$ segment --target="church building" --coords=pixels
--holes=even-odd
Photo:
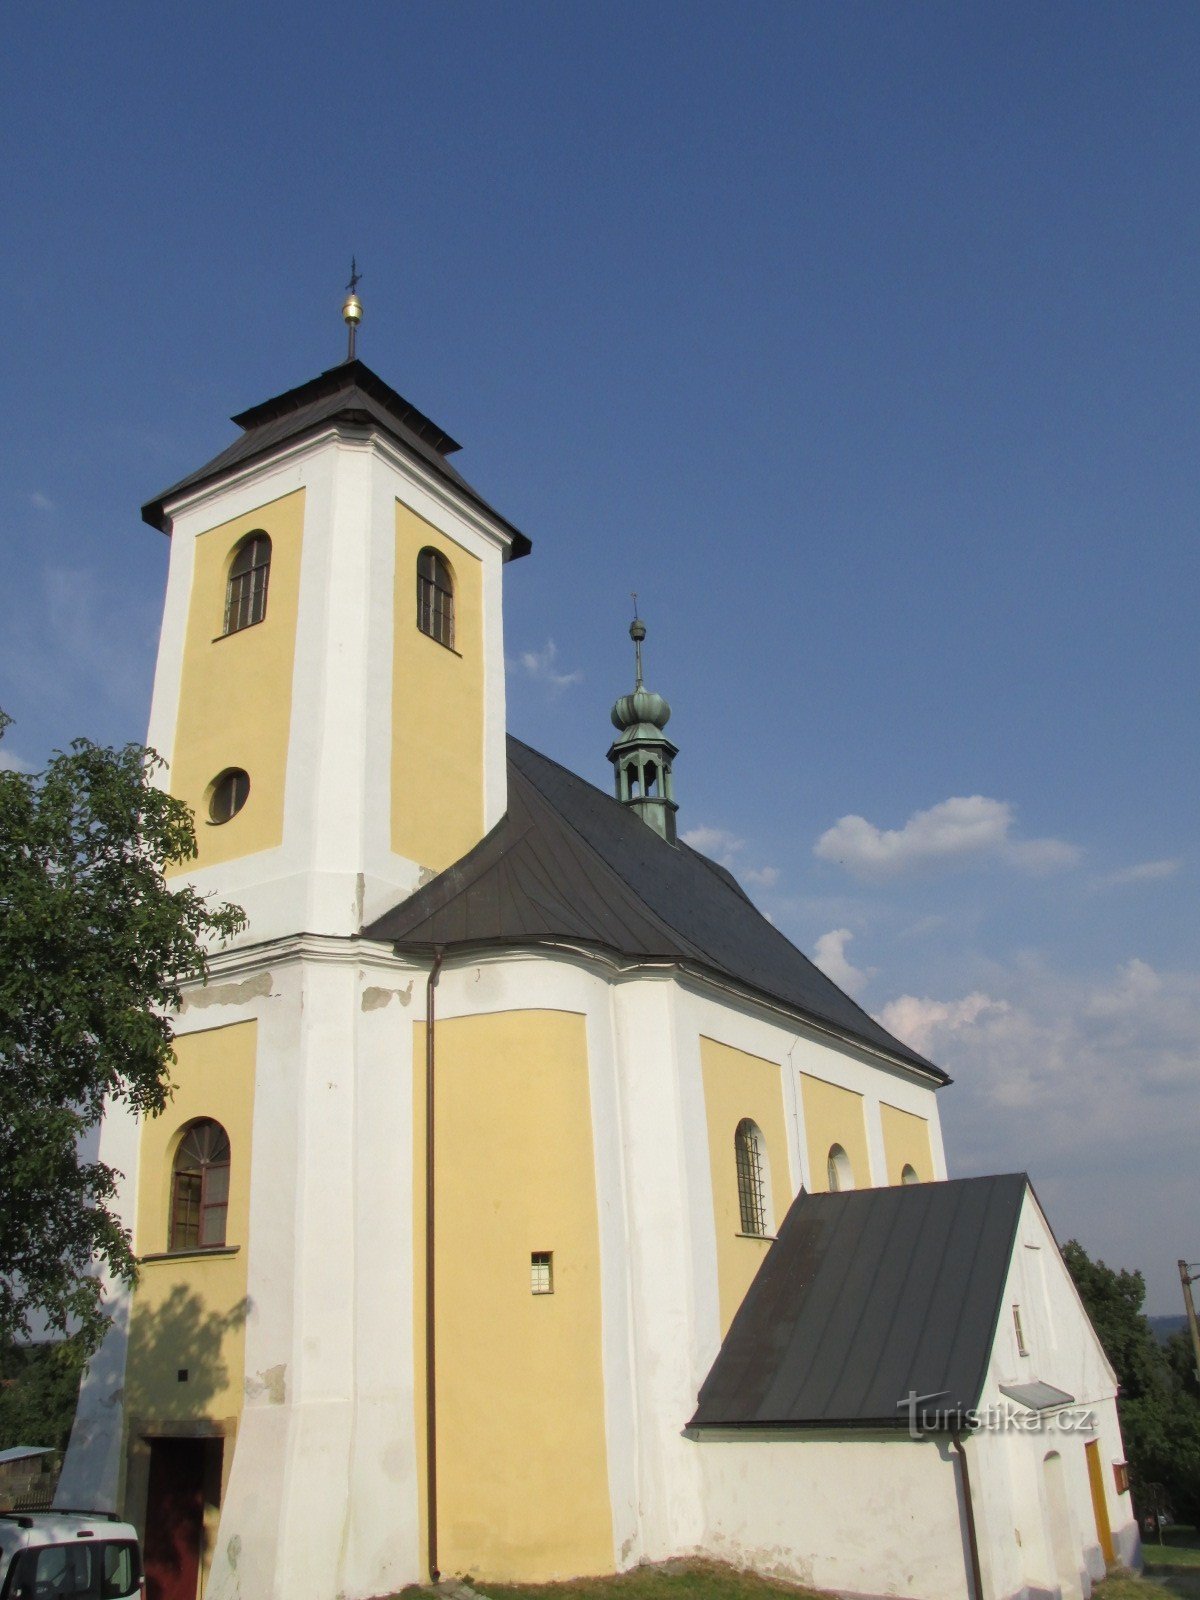
[[[243,907],[249,921],[176,1016],[175,1094],[160,1117],[106,1116],[100,1154],[125,1175],[119,1203],[142,1266],[134,1293],[109,1285],[113,1327],[84,1380],[59,1503],[120,1509],[143,1529],[151,1600],[370,1600],[440,1574],[535,1582],[702,1554],[850,1595],[1083,1600],[1109,1561],[1137,1559],[1111,1371],[1024,1175],[948,1180],[936,1101],[948,1077],[864,1012],[757,911],[730,873],[681,841],[676,810],[687,805],[665,699],[645,686],[642,622],[634,620],[630,690],[614,704],[608,793],[506,734],[502,598],[531,542],[458,473],[455,439],[354,358],[236,416],[237,440],[142,509],[171,548],[148,740],[168,761],[162,781],[196,812],[199,852],[175,880]]]

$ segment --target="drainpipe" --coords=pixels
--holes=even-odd
[[[967,1458],[960,1433],[956,1432],[951,1436],[951,1444],[959,1460],[965,1519],[975,1600],[983,1600],[983,1591],[977,1534]]]
[[[425,1343],[426,1449],[428,1561],[430,1581],[435,1584],[439,1581],[437,1538],[438,1523],[437,1476],[435,1314],[435,1129],[434,1115],[435,1053],[435,992],[444,956],[443,948],[436,946],[427,984],[426,1004],[425,1169]]]

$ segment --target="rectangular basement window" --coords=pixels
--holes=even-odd
[[[553,1294],[553,1252],[531,1252],[531,1292],[535,1295]]]

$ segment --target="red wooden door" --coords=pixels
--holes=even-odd
[[[149,1600],[196,1600],[204,1514],[204,1441],[199,1439],[153,1439],[150,1443],[150,1466],[144,1544],[144,1562]]]

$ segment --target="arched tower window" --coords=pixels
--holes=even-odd
[[[265,532],[258,530],[244,538],[236,549],[230,568],[227,589],[224,633],[228,635],[259,622],[265,618],[271,558],[271,540]]]
[[[738,1190],[740,1225],[742,1234],[764,1236],[769,1232],[766,1199],[766,1162],[764,1142],[761,1132],[754,1122],[744,1118],[737,1126],[735,1133],[735,1156]]]
[[[917,1184],[921,1181],[916,1170],[910,1163],[906,1163],[903,1168],[901,1174],[901,1184],[906,1185],[910,1185]]]
[[[420,630],[449,648],[454,648],[454,595],[453,578],[448,564],[440,554],[427,546],[419,554],[417,564],[417,621]]]
[[[175,1252],[224,1245],[226,1241],[230,1162],[230,1142],[220,1123],[206,1119],[192,1123],[186,1131],[178,1147],[173,1165],[169,1248]]]
[[[853,1170],[848,1156],[844,1148],[839,1144],[833,1144],[829,1151],[827,1161],[827,1180],[829,1192],[835,1192],[853,1190],[855,1186]]]

